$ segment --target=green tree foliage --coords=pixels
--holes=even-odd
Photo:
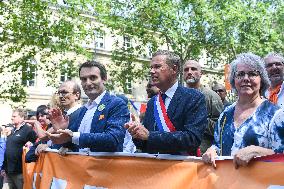
[[[125,35],[131,36],[136,39],[138,45],[133,51],[139,52],[148,44],[152,44],[156,47],[166,43],[168,48],[178,54],[183,62],[188,59],[193,59],[199,57],[204,49],[209,61],[220,64],[229,63],[238,53],[250,51],[262,56],[271,51],[283,52],[283,1],[268,1],[224,0],[180,0],[162,1],[150,0],[144,1],[130,0],[126,1],[119,0],[109,2],[110,11],[108,16],[104,16],[102,20],[104,24],[116,31],[119,31]],[[127,75],[130,64],[126,65],[122,63],[126,69],[120,73],[114,74],[120,77],[119,74]],[[134,52],[127,52],[123,56],[127,57]]]
[[[81,42],[88,36],[94,37],[94,30],[104,31],[104,27],[94,23],[101,23],[113,36],[114,42],[112,56],[113,64],[109,66],[111,77],[110,88],[120,87],[127,93],[127,82],[134,82],[144,79],[148,75],[148,54],[155,51],[160,47],[167,48],[178,54],[183,62],[188,59],[196,59],[205,53],[209,62],[215,62],[212,65],[229,63],[238,53],[250,51],[262,56],[271,51],[283,52],[284,28],[284,4],[283,0],[200,0],[145,0],[141,1],[135,0],[65,0],[68,6],[59,6],[56,0],[51,1],[33,0],[17,0],[13,1],[0,1],[0,44],[1,48],[0,55],[0,75],[9,72],[12,76],[9,83],[3,82],[0,86],[0,98],[9,98],[15,101],[20,101],[26,97],[22,81],[15,77],[23,67],[34,67],[41,70],[46,70],[50,79],[49,85],[55,84],[55,72],[61,68],[62,64],[52,62],[50,58],[58,54],[63,54],[69,52],[91,56],[85,49],[81,47]],[[133,45],[125,46],[123,41],[123,36],[130,38]],[[34,65],[32,60],[35,56],[39,56],[40,62]],[[22,79],[29,79],[31,75],[27,74]],[[66,60],[62,57],[62,61],[72,62],[74,60]]]
[[[58,85],[56,70],[60,69],[60,63],[56,64],[51,59],[59,54],[63,55],[68,52],[90,56],[86,50],[80,46],[80,40],[84,39],[88,32],[85,27],[90,20],[80,16],[81,11],[72,7],[73,6],[63,8],[56,4],[56,1],[26,0],[16,0],[14,1],[1,1],[0,4],[0,44],[1,48],[0,55],[0,76],[5,79],[0,85],[0,99],[9,99],[15,102],[20,102],[26,100],[26,91],[23,84],[32,77],[30,72],[21,73],[27,68],[46,71],[50,85],[54,86]],[[62,60],[57,60],[60,62],[67,58],[62,56]],[[36,56],[39,61],[34,62]]]

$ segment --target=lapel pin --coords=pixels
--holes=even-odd
[[[105,109],[105,105],[103,104],[101,104],[98,108],[99,111],[101,111]]]
[[[104,119],[104,115],[100,115],[99,117],[99,121],[100,120]]]

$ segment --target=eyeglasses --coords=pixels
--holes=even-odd
[[[283,66],[284,63],[282,62],[271,62],[273,63],[269,63],[265,65],[266,69],[267,67],[268,69],[273,67],[274,64],[276,66],[274,67],[279,67]]]
[[[245,77],[245,75],[247,75],[249,79],[254,79],[260,75],[260,72],[255,70],[253,71],[249,71],[247,72],[243,71],[239,71],[235,73],[235,78],[240,79],[244,79]]]
[[[213,91],[217,92],[215,93],[221,93],[226,91],[222,89],[218,89]]]
[[[57,94],[59,96],[63,96],[63,97],[67,95],[72,93],[73,92],[63,91],[57,91],[56,95]]]

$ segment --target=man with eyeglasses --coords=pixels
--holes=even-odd
[[[212,86],[212,90],[217,93],[220,97],[222,101],[224,108],[224,109],[228,106],[232,104],[226,99],[227,93],[226,88],[221,84],[217,83]]]
[[[208,124],[203,136],[203,138],[201,142],[200,148],[202,155],[212,144],[213,139],[214,141],[214,129],[215,123],[218,119],[220,114],[223,110],[223,104],[221,98],[213,91],[209,88],[206,87],[201,84],[201,80],[202,72],[200,64],[197,61],[193,60],[187,60],[184,65],[183,70],[183,75],[185,83],[188,88],[193,88],[198,90],[204,94],[205,98],[208,115],[207,120],[208,118]]]
[[[121,152],[123,149],[123,145],[125,134],[124,124],[129,121],[130,114],[126,103],[121,98],[111,95],[106,91],[105,84],[107,81],[107,73],[104,65],[95,61],[87,61],[80,66],[79,71],[79,75],[82,87],[85,93],[89,98],[89,102],[81,108],[79,115],[74,124],[67,129],[68,121],[62,116],[61,111],[57,109],[53,109],[50,111],[51,115],[50,117],[56,132],[55,134],[47,133],[54,144],[66,144],[66,146],[73,151],[90,152]]]
[[[80,102],[81,92],[80,86],[74,81],[70,80],[68,80],[61,84],[57,92],[57,94],[59,98],[60,104],[64,109],[65,112],[68,117],[69,115],[69,119],[72,119],[75,115],[76,110],[78,110],[81,106]]]
[[[273,103],[278,105],[283,108],[284,108],[284,86],[283,82],[284,78],[284,58],[282,55],[275,53],[270,53],[264,57],[265,66],[271,83],[271,87],[266,91],[265,96]]]

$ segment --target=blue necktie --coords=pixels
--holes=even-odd
[[[162,92],[161,96],[164,103],[165,105],[165,100],[167,97],[167,95],[163,93]]]

